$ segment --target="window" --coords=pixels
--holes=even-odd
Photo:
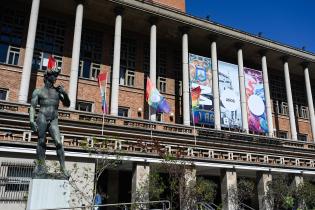
[[[160,92],[162,93],[166,93],[166,78],[162,77],[158,77],[158,87],[157,87]]]
[[[93,63],[91,67],[90,78],[90,79],[97,80],[97,78],[100,72],[101,66],[100,64]]]
[[[136,84],[134,83],[135,79],[135,72],[130,70],[127,70],[125,76],[126,74],[125,85],[132,87]]]
[[[166,76],[167,60],[167,52],[165,48],[158,48],[157,51],[157,60],[156,58],[157,64],[157,74],[161,76]],[[144,73],[148,75],[150,74],[150,48],[149,44],[146,43],[144,49]]]
[[[156,121],[161,122],[163,122],[163,113],[156,113]]]
[[[48,62],[49,55],[53,55],[56,60],[57,64],[57,68],[61,70],[62,66],[62,57],[64,46],[64,42],[65,30],[66,26],[65,22],[61,20],[44,17],[38,17],[38,23],[36,35],[35,45],[35,49],[33,57],[32,68],[35,70],[46,70]]]
[[[158,75],[162,76],[166,76],[167,60],[167,50],[164,48],[159,48],[157,51],[157,71]]]
[[[79,77],[84,78],[95,80],[96,80],[99,73],[100,73],[101,65],[96,63],[92,63],[88,60],[80,60],[79,67]]]
[[[23,30],[24,32],[25,19],[23,11],[16,10],[16,9],[2,7],[0,13],[0,62],[13,65],[17,65],[18,63],[22,38]]]
[[[297,137],[297,139],[301,141],[305,141],[306,143],[307,139],[307,134],[298,134]]]
[[[129,108],[125,107],[119,107],[118,110],[118,116],[125,117],[129,117]]]
[[[32,68],[35,70],[40,70],[45,71],[47,69],[49,56],[51,55],[51,54],[38,51],[34,51],[33,59],[32,64]],[[52,55],[56,61],[56,66],[61,72],[62,66],[62,57],[57,55]]]
[[[103,33],[99,31],[91,29],[83,28],[81,41],[80,60],[79,73],[79,77],[83,78],[96,80],[101,68],[100,62],[101,64],[102,53]]]
[[[4,89],[0,89],[0,100],[7,100],[8,96],[8,90]]]
[[[136,41],[132,39],[123,38],[122,41],[121,47],[120,74],[120,85],[134,86],[134,80],[135,72],[134,74],[135,69],[136,51]],[[130,78],[129,82],[128,79],[128,78]],[[131,73],[132,71],[133,73],[133,74]],[[133,83],[132,81],[133,79]]]
[[[288,115],[289,113],[288,106],[286,102],[273,101],[273,111],[277,114],[284,115]]]
[[[285,131],[278,131],[278,138],[288,139],[286,138],[288,138],[288,133]]]
[[[182,95],[182,67],[181,52],[177,50],[176,49],[173,53],[173,68],[175,72],[176,76],[175,83],[175,95],[179,96],[180,98]]]
[[[7,54],[7,59],[6,63],[9,64],[14,65],[18,65],[18,64],[20,49],[16,47],[10,46],[9,45],[8,56]]]
[[[145,75],[149,75],[150,73],[150,47],[148,43],[147,42],[144,46],[144,71]]]
[[[281,102],[285,102],[287,101],[286,88],[284,76],[283,72],[279,72],[276,74],[271,74],[269,77],[269,81],[271,98],[274,100],[278,100],[280,106]],[[294,104],[297,104],[301,106],[306,106],[306,102],[305,85],[304,80],[303,78],[296,75],[295,74],[293,78],[292,76],[290,80],[291,82],[292,96]]]
[[[92,112],[93,108],[93,104],[92,102],[82,101],[77,101],[76,106],[76,110],[88,112]]]
[[[298,118],[309,119],[309,112],[308,107],[304,106],[302,106],[296,105],[296,115]]]

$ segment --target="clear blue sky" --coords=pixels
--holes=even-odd
[[[263,37],[298,48],[306,47],[306,51],[309,51],[315,54],[315,0],[186,0],[186,9],[189,14],[204,18],[208,15],[212,21],[256,35],[261,31]]]

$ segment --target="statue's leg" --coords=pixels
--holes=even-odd
[[[61,137],[58,124],[58,119],[55,119],[51,121],[49,128],[49,132],[51,136],[54,141],[56,148],[57,156],[60,164],[60,168],[62,172],[65,172],[65,160],[63,144],[61,141]]]
[[[38,140],[37,147],[36,151],[37,165],[36,173],[39,174],[46,173],[45,162],[46,144],[46,137],[47,123],[44,115],[40,114],[39,114],[37,118],[38,130]]]

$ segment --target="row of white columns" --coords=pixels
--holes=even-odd
[[[237,171],[234,169],[220,169],[221,194],[222,204],[223,204],[222,208],[226,210],[233,210],[238,209],[238,205],[235,201],[235,196],[237,192]],[[146,185],[148,177],[150,176],[150,164],[146,163],[134,163],[133,167],[132,186],[132,201],[135,202],[137,197],[137,191],[139,190],[143,192],[142,202],[149,201],[149,190],[147,185]],[[268,187],[272,179],[272,174],[269,172],[257,171],[256,174],[257,188],[258,202],[259,206],[259,210],[271,210],[274,208],[271,204],[266,198],[268,191]],[[197,174],[196,168],[191,167],[187,167],[184,171],[185,182],[187,185],[195,183]],[[296,188],[303,183],[303,176],[300,174],[292,174],[293,179],[291,184]],[[186,209],[184,201],[180,200],[181,205],[181,209]],[[116,185],[112,186],[117,188]]]
[[[27,102],[31,72],[32,62],[38,17],[40,0],[33,0],[32,4],[24,62],[21,82],[19,94],[19,101],[23,103]],[[75,23],[71,67],[69,93],[69,97],[71,101],[70,109],[75,109],[77,93],[78,71],[80,56],[80,48],[84,6],[82,1],[75,1],[77,2]],[[116,11],[114,45],[114,50],[112,76],[110,110],[111,115],[118,115],[119,84],[120,60],[121,48],[122,14],[122,9],[117,7]],[[182,48],[183,88],[183,124],[189,126],[191,119],[190,105],[189,74],[189,58],[188,28],[182,29]],[[211,54],[213,78],[213,88],[215,129],[219,130],[221,129],[219,101],[218,70],[217,47],[216,40],[213,38],[210,44],[211,48]],[[239,73],[242,118],[243,130],[248,134],[247,108],[246,101],[243,56],[242,46],[240,45],[237,50]],[[297,140],[297,135],[292,95],[290,80],[288,60],[284,58],[284,72],[290,121],[291,135],[292,140]],[[266,109],[269,133],[269,136],[273,137],[273,125],[268,77],[267,63],[265,53],[261,58],[262,67],[266,101]],[[152,18],[150,32],[150,77],[153,84],[156,85],[156,69],[157,29],[156,20]],[[307,64],[304,69],[305,80],[312,132],[313,134],[313,140],[315,140],[315,119],[313,102],[309,74]],[[155,113],[151,113],[150,120],[155,120]]]

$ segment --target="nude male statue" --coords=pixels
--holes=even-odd
[[[60,165],[60,169],[63,175],[67,177],[69,176],[66,170],[65,165],[64,149],[61,141],[61,137],[58,124],[58,113],[59,101],[61,100],[64,106],[69,107],[70,105],[70,101],[68,95],[62,86],[55,87],[54,85],[59,74],[60,70],[56,69],[51,70],[47,70],[44,75],[44,87],[39,89],[35,89],[32,94],[31,104],[30,111],[30,125],[33,132],[38,132],[38,141],[36,153],[37,163],[34,172],[34,176],[44,176],[48,173],[45,164],[46,140],[46,132],[48,131],[52,138],[56,147],[57,155]],[[40,106],[39,113],[35,122],[35,110],[38,103]]]

